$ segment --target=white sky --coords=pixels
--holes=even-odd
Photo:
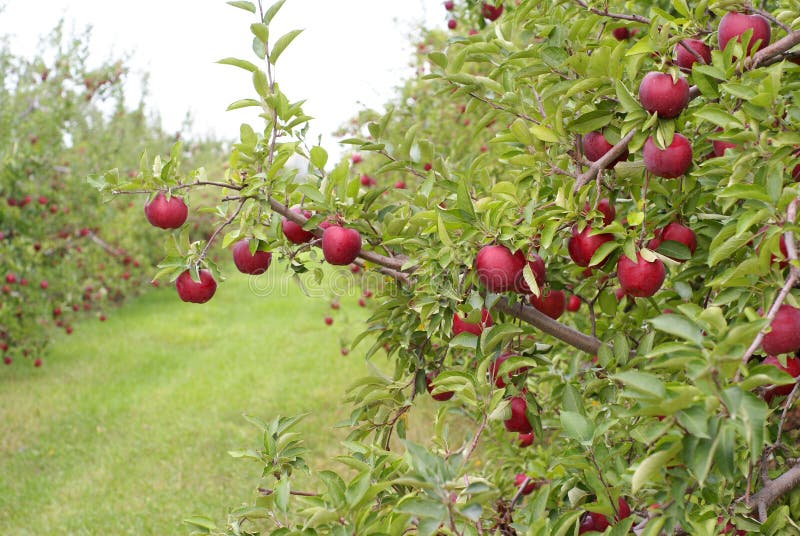
[[[193,116],[195,133],[212,133],[225,138],[236,137],[240,122],[252,121],[253,113],[245,110],[224,112],[229,103],[253,95],[249,73],[233,67],[213,63],[229,55],[256,61],[251,49],[252,37],[248,25],[256,19],[250,13],[227,5],[224,0],[139,0],[130,3],[119,0],[0,0],[0,35],[10,35],[13,52],[26,55],[35,50],[39,37],[51,30],[62,16],[71,30],[93,26],[91,49],[97,61],[131,53],[132,81],[145,71],[150,73],[148,108],[159,111],[165,129],[177,132],[188,110]],[[392,90],[407,74],[411,48],[408,37],[418,22],[444,27],[446,13],[440,0],[288,0],[271,26],[271,42],[291,29],[305,29],[278,61],[277,80],[291,101],[308,99],[303,111],[314,117],[312,135],[322,134],[326,149],[337,151],[329,134],[363,107],[379,107],[392,96]],[[263,0],[265,9],[273,0]]]

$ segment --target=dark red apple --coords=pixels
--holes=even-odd
[[[444,6],[447,11],[452,11],[454,7],[454,2],[450,0],[448,0],[444,2]]]
[[[695,52],[697,56],[701,57],[705,64],[711,64],[711,51],[708,45],[697,39],[684,39],[674,46],[675,64],[682,69],[691,70],[693,64],[697,62],[697,58],[688,48]]]
[[[434,371],[431,371],[426,374],[425,380],[426,382],[426,389],[431,395],[434,400],[441,401],[445,401],[449,400],[454,396],[455,392],[449,391],[441,392],[437,394],[433,394],[432,392],[434,388],[433,383],[434,378],[439,374]]]
[[[729,12],[720,19],[718,27],[718,43],[720,49],[725,49],[728,43],[732,39],[741,42],[742,36],[746,31],[752,29],[753,32],[746,51],[746,55],[749,56],[769,45],[771,34],[771,30],[769,22],[763,17],[756,14],[750,15],[734,12]],[[757,41],[759,42],[758,48],[754,48]]]
[[[527,476],[523,473],[520,473],[515,476],[514,483],[515,487],[518,489],[525,484],[521,491],[521,495],[528,495],[538,488],[537,482]],[[525,483],[527,479],[527,484]]]
[[[564,292],[560,290],[553,290],[539,297],[532,295],[529,298],[531,305],[535,308],[553,319],[558,319],[563,313],[565,309],[565,302],[566,300]]]
[[[586,157],[590,162],[594,162],[598,160],[608,152],[613,146],[605,137],[601,132],[593,131],[582,136],[581,141],[583,152]],[[608,166],[609,169],[614,167],[617,163],[627,160],[629,153],[626,147],[623,152],[613,161]]]
[[[571,234],[567,245],[569,254],[572,259],[578,266],[587,267],[597,249],[603,244],[610,241],[614,238],[612,234],[604,233],[600,234],[590,235],[592,231],[590,226],[586,226],[582,232],[577,232],[577,226],[573,226]]]
[[[486,19],[490,21],[495,21],[502,15],[504,7],[502,3],[497,6],[491,4],[487,2],[483,2],[481,12],[482,16]]]
[[[235,243],[232,249],[234,263],[239,271],[246,274],[257,275],[265,273],[270,265],[272,256],[271,252],[261,251],[257,251],[253,254],[250,253],[249,244],[249,239],[244,239]]]
[[[624,254],[620,256],[617,267],[617,273],[620,285],[627,295],[637,297],[649,297],[654,295],[660,288],[664,281],[666,273],[663,263],[659,259],[649,262],[643,259],[640,253],[637,252],[637,262],[633,262]]]
[[[527,372],[528,368],[527,367],[523,367],[510,372],[505,376],[499,375],[499,371],[502,364],[508,359],[516,356],[509,352],[503,352],[494,360],[489,365],[487,371],[491,379],[497,388],[501,389],[505,388],[507,384],[507,379],[510,383],[511,376],[515,376]]]
[[[604,225],[609,225],[613,222],[616,215],[616,211],[614,206],[610,202],[608,198],[602,198],[598,203],[597,210],[603,214],[603,221]],[[584,212],[587,213],[592,209],[587,201],[584,205]]]
[[[532,432],[532,427],[526,414],[527,404],[525,399],[517,396],[510,399],[511,416],[503,422],[506,429],[511,432],[515,432],[527,434]]]
[[[644,145],[643,152],[644,163],[647,170],[651,173],[659,177],[668,178],[676,178],[685,174],[689,169],[692,163],[692,148],[688,140],[680,134],[676,133],[673,137],[672,143],[663,150],[658,148],[652,136],[647,139]]]
[[[654,250],[658,248],[664,241],[672,241],[680,243],[687,247],[693,256],[696,249],[697,242],[695,233],[687,227],[675,222],[672,222],[662,229],[658,230],[655,238],[648,243],[648,248]]]
[[[164,229],[176,229],[181,227],[186,221],[188,214],[188,208],[181,198],[173,195],[168,201],[163,192],[159,192],[151,201],[145,204],[144,211],[146,218],[151,225]]]
[[[540,288],[546,283],[546,268],[544,262],[538,254],[532,254],[530,259],[526,261],[533,274],[538,287]],[[515,289],[516,292],[523,294],[530,294],[532,292],[523,275],[519,280],[518,284]]]
[[[454,19],[450,19],[447,21],[447,25],[448,29],[453,30],[457,27],[457,21]]]
[[[490,314],[487,309],[483,308],[481,311],[481,319],[480,323],[470,323],[462,320],[458,313],[454,313],[453,317],[452,330],[454,336],[464,332],[467,332],[479,336],[486,327],[492,326],[493,322]]]
[[[324,323],[329,326],[333,324],[333,318],[329,317],[325,317],[324,319]]]
[[[777,355],[787,353],[796,352],[800,347],[800,309],[785,304],[780,307],[771,324],[771,331],[764,336],[762,343],[762,348],[765,353],[769,355]]]
[[[675,81],[671,75],[659,72],[649,72],[643,79],[640,84],[638,93],[640,101],[644,109],[651,113],[655,113],[662,118],[673,118],[678,116],[686,107],[690,99],[689,86],[686,80],[681,75]]]
[[[177,292],[181,300],[185,302],[198,303],[204,303],[210,300],[215,293],[217,286],[216,282],[211,274],[208,270],[199,270],[199,281],[194,281],[189,270],[185,270],[178,277],[175,284]]]
[[[632,35],[627,27],[617,27],[612,30],[613,37],[619,41],[627,40]]]
[[[481,248],[476,256],[475,265],[479,280],[489,292],[499,293],[518,288],[525,262],[524,256],[520,250],[512,254],[509,249],[501,245],[489,245]]]
[[[304,230],[302,226],[284,217],[282,219],[282,230],[284,235],[291,243],[298,244],[306,243],[310,241],[314,238],[314,234],[312,232]],[[307,219],[312,216],[311,211],[303,210],[296,206],[291,208],[291,211],[304,216]]]
[[[762,363],[766,365],[771,365],[785,372],[794,378],[800,377],[800,359],[796,357],[787,357],[785,367],[781,364],[777,357],[769,354]],[[790,394],[794,386],[792,383],[788,385],[774,386],[768,388],[764,395],[770,399],[774,396],[786,396]]]
[[[342,266],[350,264],[357,258],[362,246],[362,241],[360,233],[356,230],[347,228],[337,225],[332,225],[324,230],[322,241],[322,248],[325,259],[329,264]]]
[[[534,433],[529,433],[525,434],[521,433],[518,436],[518,440],[519,446],[523,448],[529,446],[533,443],[534,437]]]

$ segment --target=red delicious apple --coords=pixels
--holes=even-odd
[[[452,11],[454,7],[454,2],[450,0],[448,0],[444,2],[444,6],[447,11]]]
[[[208,270],[199,270],[199,281],[194,281],[189,270],[184,270],[176,280],[175,284],[177,292],[181,300],[185,302],[198,303],[204,303],[210,300],[215,293],[217,286],[216,282],[211,274]]]
[[[331,317],[325,317],[324,319],[324,323],[329,326],[333,324],[333,318]]]
[[[523,367],[510,372],[503,376],[498,375],[501,366],[503,362],[512,357],[516,356],[509,352],[503,352],[494,360],[489,365],[487,371],[491,379],[497,388],[501,389],[505,388],[507,384],[507,379],[510,383],[511,376],[515,376],[527,372],[528,367]]]
[[[532,427],[526,414],[527,404],[525,399],[517,396],[510,399],[511,416],[503,422],[506,429],[511,432],[515,432],[527,434],[532,432]]]
[[[652,136],[647,139],[644,145],[643,152],[644,163],[647,170],[651,173],[659,177],[668,178],[676,178],[686,173],[690,168],[692,161],[692,149],[688,140],[680,134],[676,133],[673,137],[672,143],[663,150],[658,148]]]
[[[324,230],[322,241],[322,248],[325,259],[329,264],[336,265],[347,265],[353,262],[357,257],[360,252],[362,244],[361,234],[358,231],[336,225],[332,225]]]
[[[584,154],[589,161],[594,162],[598,160],[608,152],[614,146],[609,143],[603,134],[597,131],[593,131],[583,135],[581,141]],[[626,147],[623,152],[613,161],[608,166],[609,169],[614,167],[617,163],[627,160],[629,154]]]
[[[512,254],[509,249],[501,245],[489,245],[481,248],[475,259],[475,265],[479,280],[489,292],[499,293],[518,288],[525,262],[524,256],[520,250]]]
[[[471,333],[479,337],[484,328],[492,326],[493,322],[489,312],[485,307],[481,311],[481,319],[480,323],[470,323],[462,320],[458,313],[454,313],[453,317],[452,330],[454,336],[464,332]]]
[[[742,36],[746,31],[752,29],[753,33],[746,50],[746,55],[749,56],[769,45],[771,34],[771,30],[769,22],[763,17],[759,15],[750,15],[734,12],[729,12],[720,19],[718,27],[718,43],[720,49],[725,49],[729,41],[733,39],[741,42]],[[759,41],[758,48],[754,48],[757,41]]]
[[[604,225],[609,225],[613,222],[616,215],[616,211],[614,206],[610,202],[607,198],[602,198],[598,203],[597,210],[604,215],[603,221]],[[587,201],[584,205],[584,212],[587,213],[592,209],[590,205]]]
[[[771,365],[785,372],[794,378],[800,377],[800,359],[796,357],[787,357],[785,367],[782,365],[776,356],[770,355],[763,360],[762,364]],[[773,386],[768,388],[764,396],[770,400],[773,396],[786,396],[790,394],[794,386],[795,385],[789,384],[790,385]]]
[[[657,72],[649,72],[642,80],[639,87],[639,99],[644,109],[651,113],[657,113],[660,118],[673,118],[678,116],[689,103],[689,85],[681,75],[675,82],[669,74]]]
[[[545,284],[546,278],[546,270],[544,262],[538,254],[532,254],[531,259],[527,260],[527,263],[530,267],[537,285],[540,289]],[[532,291],[522,275],[521,276],[515,289],[516,292],[523,294],[530,294]]]
[[[426,389],[431,395],[434,400],[441,401],[445,401],[449,400],[453,397],[455,393],[451,391],[447,391],[436,394],[431,394],[434,388],[433,381],[438,374],[434,371],[431,371],[426,374],[425,381],[426,379]]]
[[[522,488],[521,493],[523,495],[528,495],[532,493],[538,486],[536,482],[523,473],[520,473],[515,476],[514,483],[515,487],[518,489],[525,484],[524,488]],[[525,483],[527,479],[527,485]]]
[[[539,297],[532,295],[529,298],[531,305],[535,308],[553,319],[558,319],[563,313],[565,309],[565,295],[563,291],[559,290],[554,290]]]
[[[250,253],[249,244],[249,239],[244,239],[235,243],[232,249],[234,263],[239,271],[246,274],[257,275],[265,273],[270,265],[272,256],[271,252],[261,251],[256,251],[254,255]]]
[[[795,352],[800,349],[800,309],[785,304],[780,307],[771,324],[771,331],[764,336],[762,343],[762,348],[765,353],[769,355],[776,355]]]
[[[181,198],[173,195],[168,201],[163,192],[159,192],[152,200],[145,204],[144,211],[146,218],[151,225],[164,229],[176,229],[181,227],[186,221],[188,214],[188,208]]]
[[[675,58],[675,62],[681,69],[691,70],[693,64],[698,61],[696,56],[686,48],[689,48],[702,58],[704,64],[711,64],[711,52],[709,47],[704,43],[697,39],[684,39],[675,45],[674,50]]]
[[[448,29],[453,30],[457,27],[457,21],[454,19],[450,19],[447,21],[447,25]]]
[[[658,248],[664,241],[672,241],[680,243],[686,246],[692,255],[694,254],[697,244],[695,233],[687,227],[675,222],[672,222],[662,229],[657,230],[655,238],[648,243],[648,248],[654,250]]]
[[[314,238],[314,234],[312,232],[304,230],[302,226],[284,217],[282,219],[282,230],[285,237],[293,244],[301,244],[309,242]],[[297,206],[293,206],[291,211],[304,216],[307,219],[312,216],[311,212],[306,210],[302,210]]]
[[[502,3],[497,6],[492,5],[487,2],[483,2],[481,12],[482,16],[486,19],[491,21],[495,21],[502,15],[504,7]]]
[[[432,169],[432,164],[430,163],[425,163],[423,167],[424,171],[428,172],[429,171]]]
[[[613,240],[613,235],[607,233],[591,235],[591,226],[586,226],[583,231],[579,233],[576,226],[572,226],[571,236],[568,241],[567,245],[569,254],[572,259],[578,266],[587,267],[589,264],[593,255],[600,246],[605,243]]]
[[[518,440],[519,446],[523,448],[529,446],[533,443],[534,437],[534,433],[529,433],[525,434],[521,433],[518,436]]]
[[[568,300],[566,307],[566,310],[570,312],[575,312],[579,310],[581,305],[581,302],[579,297],[575,295],[571,295]]]
[[[637,262],[633,262],[625,255],[620,256],[617,267],[617,273],[620,285],[627,295],[638,297],[649,297],[654,295],[660,288],[664,281],[666,273],[663,263],[659,259],[649,262],[643,259],[640,253],[637,252]]]

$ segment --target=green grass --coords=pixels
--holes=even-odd
[[[91,318],[77,325],[74,335],[57,337],[44,357],[44,367],[35,369],[27,363],[2,368],[0,377],[0,535],[87,534],[186,534],[180,520],[193,514],[205,514],[222,521],[228,508],[251,500],[261,469],[254,463],[231,459],[227,451],[257,445],[259,432],[242,418],[243,412],[265,419],[311,411],[300,427],[316,460],[336,454],[343,431],[333,431],[333,425],[347,414],[341,402],[347,385],[367,370],[357,351],[344,358],[338,353],[344,336],[353,337],[366,313],[355,305],[356,298],[343,299],[341,311],[331,311],[326,300],[306,298],[291,282],[284,291],[259,296],[242,276],[225,281],[209,303],[201,306],[179,302],[172,288],[151,292],[110,315],[105,324]],[[323,317],[329,315],[336,319],[332,327],[324,326]]]

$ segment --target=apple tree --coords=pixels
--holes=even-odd
[[[182,233],[158,274],[176,281],[181,299],[205,302],[220,271],[207,257],[215,244],[238,247],[241,260],[264,253],[286,257],[291,271],[320,274],[322,263],[359,266],[379,281],[375,311],[353,345],[383,370],[355,382],[346,399],[351,406],[346,454],[322,470],[308,470],[302,440],[292,429],[298,417],[253,420],[264,440],[258,448],[234,453],[263,466],[255,503],[232,511],[225,529],[202,517],[188,520],[198,533],[233,534],[618,534],[800,534],[800,473],[796,406],[800,342],[797,230],[800,102],[800,10],[797,1],[737,2],[533,0],[495,3],[445,1],[448,30],[422,30],[415,57],[417,71],[385,110],[365,112],[345,127],[350,154],[336,163],[308,137],[302,102],[283,94],[274,74],[282,53],[300,33],[270,36],[270,25],[284,1],[268,6],[246,1],[227,2],[251,14],[254,58],[221,60],[252,75],[253,89],[230,108],[259,108],[263,125],[243,125],[224,176],[211,179],[182,171],[169,159],[131,179],[112,171],[93,179],[105,193],[146,192],[190,197],[196,187],[219,189],[219,224],[209,241],[191,242]],[[425,446],[407,440],[408,418],[431,395],[437,408],[424,430]]]

